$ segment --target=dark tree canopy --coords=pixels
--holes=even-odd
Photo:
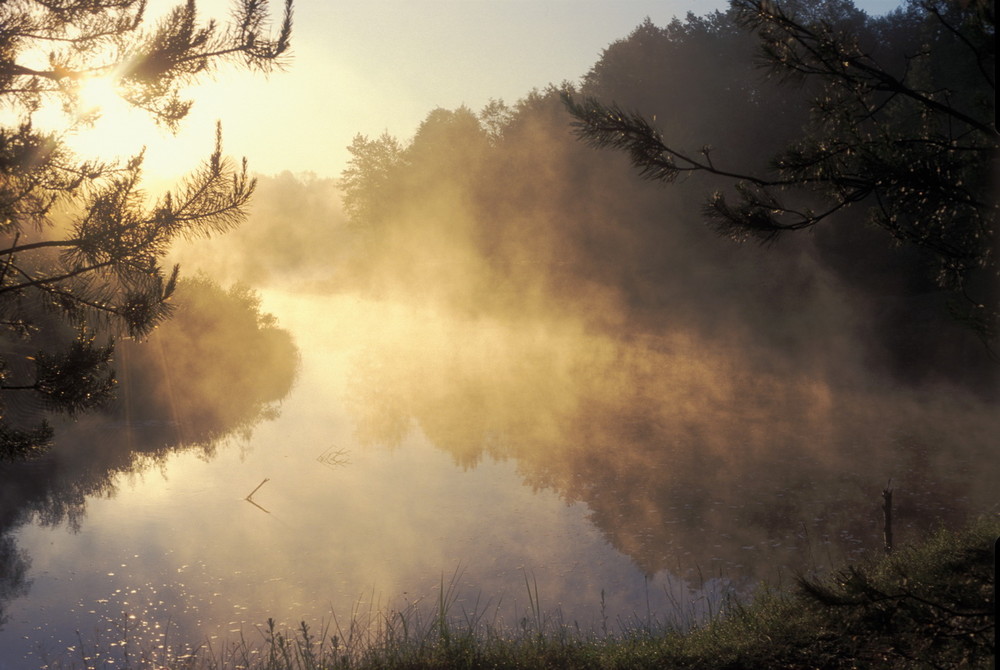
[[[918,210],[946,203],[967,221],[989,222],[996,193],[989,184],[993,152],[955,142],[952,153],[929,150],[949,130],[906,95],[867,88],[881,102],[871,120],[851,125],[863,102],[841,80],[812,75],[789,77],[761,65],[760,36],[745,25],[748,10],[735,8],[702,16],[688,15],[660,27],[646,20],[629,35],[609,45],[581,83],[533,91],[510,106],[494,100],[476,115],[464,109],[431,111],[412,139],[356,137],[341,183],[352,242],[336,266],[339,287],[363,287],[382,295],[398,290],[415,299],[442,301],[461,310],[584,315],[595,328],[639,328],[652,333],[687,330],[707,345],[734,347],[791,369],[838,376],[856,368],[845,360],[863,359],[863,372],[910,385],[945,380],[996,395],[999,370],[980,340],[988,339],[995,272],[988,230],[963,238],[966,222],[950,223],[946,210]],[[960,81],[958,72],[991,91],[976,63],[957,57],[942,64],[923,53],[924,46],[943,54],[949,33],[930,30],[941,21],[918,6],[873,19],[846,2],[799,2],[793,10],[846,39],[875,62],[916,86],[918,68],[951,68],[937,79]],[[637,155],[641,168],[673,182],[669,188],[651,188],[628,169],[629,151],[595,152],[577,137],[563,94],[601,130]],[[942,271],[955,265],[930,247],[939,238],[964,250],[957,280]],[[751,197],[773,197],[782,209],[758,206],[741,215],[740,184]],[[963,180],[956,186],[942,176],[937,192],[916,183],[938,168]],[[982,203],[940,200],[950,189],[978,195]],[[988,148],[994,140],[971,128],[966,138]],[[927,137],[903,133],[926,116]],[[766,244],[726,244],[717,232]],[[810,166],[789,162],[809,152],[820,162]],[[822,101],[837,103],[825,120]],[[725,194],[706,208],[706,194]],[[911,234],[919,224],[928,228],[923,238]],[[712,226],[699,225],[707,208]]]
[[[900,244],[915,248],[922,255],[929,279],[952,296],[950,309],[990,343],[996,341],[998,324],[997,201],[996,183],[998,139],[995,123],[994,42],[995,25],[992,4],[983,0],[963,3],[917,0],[884,17],[871,18],[844,1],[775,3],[767,0],[734,0],[727,15],[731,22],[757,37],[758,63],[770,77],[804,98],[810,113],[799,134],[783,146],[763,149],[771,154],[765,170],[747,170],[737,161],[727,160],[726,147],[684,146],[684,140],[663,132],[656,119],[593,96],[577,100],[565,97],[580,136],[592,145],[625,150],[644,177],[668,183],[696,172],[730,180],[736,198],[720,189],[710,196],[703,211],[717,231],[737,239],[755,238],[770,243],[781,233],[860,219],[889,233]],[[686,107],[683,93],[675,98],[677,107]]]
[[[61,132],[43,131],[32,122],[36,111],[52,104],[77,111],[83,84],[94,77],[113,77],[123,99],[174,129],[192,106],[180,92],[223,63],[265,72],[281,65],[290,47],[292,1],[285,0],[283,16],[271,38],[268,3],[257,0],[240,0],[234,5],[231,25],[198,22],[195,0],[181,4],[148,28],[143,0],[57,0],[14,0],[0,4],[0,99],[12,122],[0,127],[0,435],[0,456],[20,456],[41,447],[52,432],[38,420],[38,402],[16,399],[28,394],[42,398],[42,408],[78,412],[100,405],[114,389],[113,342],[98,343],[97,332],[140,339],[168,315],[179,269],[163,269],[162,260],[174,240],[204,237],[231,229],[242,221],[255,186],[245,163],[234,165],[222,153],[221,126],[209,158],[174,189],[151,202],[142,189],[142,153],[124,162],[81,161],[63,144]],[[75,123],[86,124],[94,120],[86,113],[77,113]]]

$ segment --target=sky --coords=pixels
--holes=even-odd
[[[216,120],[222,120],[226,152],[235,157],[247,156],[252,171],[262,174],[313,173],[320,177],[338,177],[350,156],[346,148],[357,133],[372,137],[387,132],[406,142],[429,112],[438,107],[452,109],[465,105],[477,112],[493,98],[512,104],[536,88],[567,81],[577,83],[612,42],[625,37],[648,16],[658,26],[691,12],[702,15],[727,6],[724,0],[376,0],[343,2],[296,0],[292,58],[286,69],[266,77],[225,67],[190,93],[196,104],[177,137],[156,129],[141,113],[109,107],[101,124],[73,139],[80,152],[100,154],[113,150],[128,155],[147,145],[146,168],[150,177],[170,177],[195,166],[212,148]],[[225,0],[201,0],[202,16],[224,19],[228,13]],[[886,13],[899,4],[896,0],[860,0],[855,4],[872,14]],[[152,0],[151,13],[174,2]],[[280,2],[272,0],[275,18],[280,18]]]

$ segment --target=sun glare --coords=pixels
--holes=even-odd
[[[183,132],[175,136],[157,125],[154,119],[147,111],[135,108],[124,99],[117,79],[111,75],[84,78],[77,82],[75,108],[63,110],[62,115],[48,119],[53,128],[64,130],[63,139],[67,147],[82,158],[107,161],[126,160],[146,149],[144,167],[148,176],[164,179],[173,179],[195,168],[204,151],[200,142],[196,148]]]
[[[73,118],[68,119],[70,132],[66,138],[67,145],[82,156],[105,159],[124,158],[135,154],[155,138],[156,130],[153,123],[146,114],[132,108],[121,96],[118,83],[114,76],[96,76],[85,78],[78,82],[76,93],[76,107],[72,112]]]
[[[82,116],[101,115],[106,110],[114,109],[118,105],[125,104],[119,93],[117,81],[114,76],[97,76],[85,78],[79,82],[77,90],[78,100],[78,111]]]

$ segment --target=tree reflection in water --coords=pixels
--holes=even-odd
[[[415,427],[464,467],[474,467],[483,457],[514,458],[525,481],[533,487],[554,489],[568,502],[584,502],[607,540],[650,575],[666,569],[682,575],[717,570],[733,577],[776,579],[780,570],[817,570],[881,546],[881,491],[891,477],[895,491],[897,541],[915,540],[936,524],[954,524],[993,505],[996,460],[987,457],[1000,423],[989,404],[969,394],[865,384],[861,380],[792,373],[768,367],[767,358],[718,341],[714,347],[683,332],[627,339],[588,329],[573,320],[461,318],[414,310],[407,325],[381,326],[353,372],[348,400],[364,443],[395,444]]]
[[[260,312],[260,300],[252,291],[238,285],[226,290],[205,278],[181,281],[177,294],[178,309],[174,318],[160,327],[146,343],[122,342],[116,347],[120,384],[117,402],[105,412],[56,426],[56,439],[52,449],[42,457],[26,462],[0,463],[0,624],[3,606],[10,598],[25,594],[30,585],[25,578],[31,559],[18,550],[11,533],[29,521],[50,527],[63,523],[77,531],[85,514],[87,497],[113,497],[117,475],[149,468],[179,450],[200,450],[207,458],[230,438],[247,437],[260,422],[278,416],[278,404],[291,390],[298,371],[298,352],[289,332],[279,328],[273,316]]]

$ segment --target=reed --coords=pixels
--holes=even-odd
[[[209,645],[182,652],[130,649],[124,660],[108,666],[96,662],[109,657],[80,642],[82,656],[48,664],[49,669],[114,667],[129,670],[405,670],[457,668],[526,669],[559,668],[612,669],[808,667],[839,668],[872,667],[915,668],[944,667],[989,667],[995,653],[994,544],[1000,535],[1000,516],[992,515],[958,532],[941,531],[919,546],[896,547],[890,555],[877,554],[859,565],[850,565],[823,579],[801,577],[793,589],[760,588],[750,603],[730,599],[691,629],[658,620],[650,611],[610,628],[603,607],[599,631],[585,631],[546,611],[535,579],[525,572],[528,608],[512,627],[501,620],[498,606],[476,602],[472,610],[456,611],[459,570],[446,583],[442,577],[437,600],[429,616],[419,600],[398,611],[380,611],[357,604],[343,625],[336,617],[314,629],[304,622],[294,631],[280,631],[271,619],[255,639],[240,638],[216,649]]]

